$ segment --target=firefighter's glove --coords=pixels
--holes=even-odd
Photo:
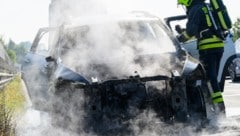
[[[179,35],[178,34],[176,38],[177,38],[179,42],[183,43],[187,41],[187,39],[184,35],[183,33]]]
[[[213,103],[216,104],[223,103],[224,102],[223,97],[221,93],[222,92],[214,92],[216,93],[212,93],[211,96]]]
[[[182,26],[178,25],[175,25],[175,29],[178,34],[180,34],[184,32],[186,30],[180,27]]]
[[[178,41],[183,43],[191,39],[192,37],[190,35],[189,36],[185,30],[184,32],[183,32],[179,35],[177,37]]]

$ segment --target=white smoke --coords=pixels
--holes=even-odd
[[[143,37],[143,41],[139,42],[138,38],[141,38],[141,34],[139,34],[139,28],[131,28],[136,29],[126,33],[126,29],[122,29],[116,24],[106,23],[105,25],[103,24],[90,27],[87,35],[84,40],[84,38],[73,34],[70,39],[77,39],[77,41],[70,41],[66,40],[66,44],[64,41],[64,45],[74,45],[74,47],[69,47],[66,49],[64,48],[62,52],[64,52],[63,63],[70,68],[74,69],[74,71],[81,72],[81,74],[92,73],[91,75],[97,74],[99,69],[98,68],[92,69],[88,66],[95,65],[105,65],[109,69],[105,69],[106,73],[107,74],[112,72],[112,76],[121,77],[126,76],[133,75],[135,71],[139,71],[141,75],[146,76],[152,76],[158,74],[166,74],[171,67],[172,63],[177,63],[177,59],[172,62],[168,62],[171,60],[172,56],[166,53],[175,51],[174,47],[169,39],[165,39],[166,35],[162,35],[161,39],[154,42]],[[138,56],[145,55],[149,55],[151,54],[163,54],[158,56],[158,60],[153,61],[149,62],[145,62],[141,65],[135,62]],[[137,27],[136,24],[131,24],[131,26]]]
[[[122,32],[116,24],[112,25],[108,23],[107,26],[102,25],[100,29],[99,26],[89,28],[91,29],[88,39],[93,45],[90,46],[79,43],[78,49],[73,49],[64,58],[64,63],[71,68],[82,73],[89,73],[89,65],[94,64],[104,64],[108,63],[108,67],[111,71],[114,76],[126,76],[132,75],[134,71],[138,71],[145,72],[139,74],[146,75],[154,75],[157,71],[161,74],[166,73],[166,69],[170,69],[171,66],[168,61],[157,62],[152,63],[149,69],[145,67],[143,71],[141,66],[135,64],[134,60],[137,55],[141,54],[141,51],[152,53],[167,50],[173,50],[167,48],[172,48],[175,46],[165,46],[171,44],[171,43],[164,42],[168,40],[162,39],[160,42],[161,45],[159,49],[159,44],[153,43],[149,43],[149,41],[144,41],[140,43],[131,43],[131,40],[127,40],[127,43],[121,43],[117,38],[112,38],[117,36],[122,37],[124,32]],[[122,13],[120,14],[128,13],[132,11],[137,11],[139,10],[157,14],[161,18],[166,16],[165,6],[169,5],[169,7],[177,7],[175,2],[162,3],[162,2],[155,0],[146,1],[144,0],[138,0],[130,1],[124,0],[120,1],[102,0],[92,0],[88,1],[82,0],[71,0],[69,1],[59,0],[52,1],[49,11],[50,13],[50,26],[58,26],[64,24],[73,24],[77,20],[82,23],[90,24],[98,22],[103,23],[108,21],[114,18],[114,14]],[[100,15],[111,15],[113,18],[110,17],[106,18],[97,17],[87,22],[83,22],[87,17],[98,16]],[[77,62],[81,69],[77,68],[71,65],[77,64],[75,60],[79,60]],[[128,39],[136,37],[136,35],[129,35]],[[161,55],[161,57],[167,58],[168,56]],[[158,65],[161,64],[164,68],[160,66]],[[168,11],[169,13],[172,11]]]
[[[164,2],[166,1],[152,0],[130,0],[132,1],[124,0],[119,1],[117,0],[87,0],[89,1],[83,0],[71,0],[67,1],[63,0],[52,0],[52,3],[50,7],[50,26],[53,26],[61,24],[69,20],[69,19],[84,16],[88,16],[104,14],[126,13],[133,11],[140,11],[138,10],[147,11],[157,15],[161,18],[164,18],[169,16],[173,16],[181,14],[185,14],[183,10],[178,8],[177,5],[177,1],[170,1]]]

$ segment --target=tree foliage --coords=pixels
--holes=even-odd
[[[15,50],[16,44],[15,42],[10,39],[8,44],[7,47],[7,48],[11,50]]]
[[[8,55],[13,62],[16,63],[16,53],[12,50],[11,49],[7,49],[7,51]]]
[[[0,44],[4,45],[4,41],[1,35],[0,37]]]
[[[8,53],[11,53],[7,55],[9,55],[11,59],[13,59],[14,62],[20,62],[22,60],[23,56],[25,56],[27,52],[27,48],[26,45],[27,43],[27,47],[29,43],[27,42],[23,42],[19,44],[16,44],[14,41],[10,40],[9,39],[9,43],[7,45],[7,49]],[[15,57],[14,55],[15,53]]]
[[[17,62],[21,62],[24,56],[25,56],[31,45],[31,43],[27,41],[28,42],[22,42],[18,44],[17,44],[12,40],[10,39],[8,43],[6,44],[1,36],[0,37],[0,44],[3,45],[3,46],[7,53],[9,57],[12,61],[12,62],[16,63]]]
[[[239,37],[240,39],[240,18],[238,18],[236,22],[234,22],[233,26],[232,30],[233,28],[233,37],[234,41],[238,39]]]

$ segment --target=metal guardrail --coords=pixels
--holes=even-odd
[[[9,77],[14,75],[12,74],[4,73],[0,73],[0,77],[4,76],[8,76]]]
[[[1,88],[7,83],[13,79],[14,74],[4,73],[0,73],[0,88]]]

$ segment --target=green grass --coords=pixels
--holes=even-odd
[[[14,109],[14,111],[18,111],[22,109],[24,105],[25,99],[22,89],[23,88],[22,85],[20,76],[16,76],[9,84],[5,86],[3,90],[0,92],[0,96],[4,96],[5,103],[5,107],[8,109]]]
[[[23,89],[20,76],[16,76],[13,80],[8,83],[4,88],[0,90],[0,136],[14,136],[15,134],[15,127],[16,125],[13,120],[14,120],[15,117],[23,110],[25,102],[25,99],[22,88]]]

